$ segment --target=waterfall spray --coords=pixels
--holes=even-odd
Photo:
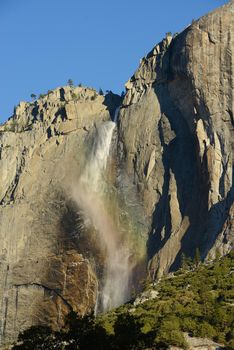
[[[105,256],[105,263],[102,280],[99,286],[96,309],[97,312],[104,312],[120,305],[129,299],[130,295],[130,284],[132,275],[133,265],[131,261],[131,252],[126,235],[122,233],[109,210],[106,199],[106,193],[105,172],[111,144],[112,136],[118,115],[119,107],[115,113],[114,122],[110,121],[104,122],[97,130],[93,145],[86,165],[73,194],[76,201],[79,207],[79,211],[83,219],[84,225],[87,228],[93,227],[98,237],[99,244]]]

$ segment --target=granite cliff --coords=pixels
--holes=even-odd
[[[178,267],[182,252],[189,256],[194,256],[197,247],[204,259],[214,257],[217,248],[223,255],[231,249],[234,235],[233,218],[234,211],[233,201],[234,197],[233,180],[233,154],[234,124],[233,113],[234,101],[233,78],[234,74],[233,57],[234,5],[233,1],[195,22],[181,33],[172,38],[170,35],[159,44],[142,60],[138,69],[126,85],[127,91],[120,114],[119,137],[120,162],[141,195],[150,228],[148,248],[151,275],[159,277],[170,269]]]
[[[19,331],[33,324],[47,324],[58,330],[62,325],[65,315],[72,309],[82,314],[94,309],[97,296],[98,280],[102,279],[104,259],[95,239],[86,240],[80,232],[81,219],[77,213],[77,207],[69,190],[85,167],[86,158],[100,125],[104,122],[113,119],[116,108],[121,105],[118,121],[112,142],[111,160],[109,160],[109,181],[113,187],[114,196],[120,192],[125,204],[125,213],[120,213],[122,223],[129,215],[131,229],[138,231],[145,245],[149,274],[153,279],[178,267],[182,253],[193,257],[198,247],[203,259],[213,258],[217,250],[223,255],[233,247],[234,227],[233,151],[234,129],[233,109],[234,105],[233,87],[234,69],[233,63],[234,1],[230,3],[203,17],[174,37],[169,35],[141,60],[138,70],[126,84],[126,93],[123,101],[115,94],[100,95],[93,89],[78,87],[59,88],[31,103],[20,103],[13,115],[0,129],[0,237],[1,241],[0,268],[0,331],[2,343],[15,339]],[[145,273],[142,261],[135,272],[137,276]]]
[[[22,328],[26,328],[33,324],[47,324],[59,329],[63,323],[64,316],[72,309],[82,314],[93,310],[96,301],[97,289],[97,278],[93,267],[87,257],[91,254],[80,254],[89,249],[84,244],[82,248],[77,228],[77,210],[69,190],[71,183],[75,182],[84,166],[86,147],[91,141],[98,125],[109,119],[121,100],[117,95],[100,96],[95,90],[78,87],[74,88],[65,87],[56,89],[33,103],[20,103],[11,119],[0,128],[0,176],[1,180],[0,195],[0,229],[1,245],[0,278],[1,282],[0,295],[0,324],[1,342],[12,340]]]

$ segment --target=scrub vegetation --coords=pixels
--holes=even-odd
[[[223,345],[228,349],[234,349],[234,250],[231,253],[210,263],[183,264],[182,268],[175,273],[161,279],[158,283],[150,284],[146,287],[146,291],[157,291],[153,298],[149,298],[143,302],[129,303],[96,318],[92,314],[80,318],[73,312],[68,315],[65,327],[61,332],[53,332],[49,327],[33,327],[20,334],[18,343],[12,349],[86,349],[114,350],[135,349],[166,349],[171,345],[179,346],[184,348],[188,347],[184,335],[186,333],[193,337],[200,337],[209,338]]]

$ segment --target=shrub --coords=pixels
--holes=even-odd
[[[216,335],[216,331],[213,326],[208,323],[209,322],[204,321],[198,326],[197,335],[198,335],[203,338],[209,338],[213,339]]]
[[[185,348],[187,347],[187,345],[184,335],[181,331],[177,330],[172,330],[165,332],[161,330],[160,330],[155,339],[155,345],[159,347],[159,348],[162,347],[166,349],[171,345],[180,347]]]
[[[166,37],[172,37],[172,32],[167,32],[166,35]]]
[[[47,348],[47,349],[51,349],[55,346],[57,342],[53,334],[51,329],[49,327],[41,326],[32,326],[32,327],[26,330],[19,334],[18,339],[18,343],[14,345],[12,349],[15,350],[21,350],[44,349],[43,345],[46,344]],[[62,347],[58,347],[58,343],[56,349],[62,349]]]
[[[71,94],[72,100],[76,100],[78,97],[78,95],[73,92]]]

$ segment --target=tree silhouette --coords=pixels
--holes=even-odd
[[[36,96],[33,92],[30,96],[34,102],[36,100]]]
[[[201,263],[201,257],[199,248],[196,248],[194,260],[194,263],[196,267]]]
[[[74,87],[74,84],[72,79],[68,79],[68,82],[67,83],[69,87]]]
[[[142,326],[140,322],[132,315],[128,313],[126,314],[120,314],[117,319],[114,326],[115,337],[114,337],[116,349],[126,350],[135,349],[141,349],[141,343],[143,347],[144,340],[143,342],[143,335],[141,329]]]

